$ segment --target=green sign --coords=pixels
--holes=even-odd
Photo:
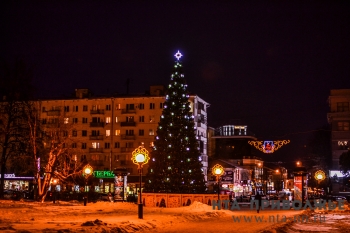
[[[115,176],[115,174],[111,171],[94,171],[94,176],[97,178],[114,178]]]

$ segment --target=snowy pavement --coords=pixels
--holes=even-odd
[[[246,232],[349,232],[350,226],[349,222],[350,212],[349,206],[346,211],[318,211],[272,210],[264,210],[258,213],[254,210],[246,209],[232,211],[228,210],[213,210],[211,206],[196,202],[189,206],[177,208],[144,207],[144,219],[138,219],[137,205],[130,203],[115,203],[105,202],[89,203],[84,207],[82,203],[72,202],[48,203],[0,201],[0,232],[10,233],[15,232],[109,232],[189,232],[231,232],[235,231]],[[311,222],[320,217],[321,221]],[[323,216],[325,216],[325,221],[322,221]]]

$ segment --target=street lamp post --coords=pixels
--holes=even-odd
[[[93,170],[93,168],[88,164],[84,167],[83,171],[84,173],[85,183],[84,192],[85,190],[84,199],[84,206],[88,205],[87,204],[88,198],[87,191],[86,187],[88,182],[88,178],[91,174],[92,176]]]
[[[130,159],[134,162],[133,163],[138,165],[139,177],[140,184],[139,189],[139,194],[138,213],[138,217],[139,219],[143,219],[143,209],[142,192],[142,188],[141,190],[142,184],[142,171],[143,165],[148,163],[149,159],[148,152],[144,147],[140,146],[139,147],[135,149],[132,153],[132,158]]]
[[[221,165],[217,164],[212,168],[212,174],[216,176],[216,178],[218,185],[218,202],[220,198],[220,196],[219,196],[220,194],[220,189],[219,182],[220,178],[224,173],[224,169]]]
[[[55,177],[53,180],[53,191],[52,189],[53,195],[53,202],[55,205],[56,199],[56,186],[58,182],[58,181]]]

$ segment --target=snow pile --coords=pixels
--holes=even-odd
[[[188,210],[193,211],[193,210],[198,211],[213,211],[213,210],[212,206],[210,206],[206,204],[204,204],[200,202],[194,201],[190,206],[186,207]]]

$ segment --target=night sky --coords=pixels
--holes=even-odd
[[[308,136],[314,130],[327,124],[328,98],[331,89],[350,88],[350,5],[348,1],[245,1],[239,4],[232,1],[167,1],[12,1],[0,5],[1,27],[0,60],[12,63],[18,57],[34,68],[35,82],[40,98],[67,96],[73,93],[75,88],[90,88],[97,96],[126,92],[126,80],[130,78],[130,93],[143,93],[152,85],[168,85],[177,50],[182,51],[185,76],[190,91],[210,103],[208,120],[210,126],[215,127],[226,124],[245,124],[260,140],[291,139],[291,143],[275,153],[280,157],[287,153],[290,158],[299,156]]]

